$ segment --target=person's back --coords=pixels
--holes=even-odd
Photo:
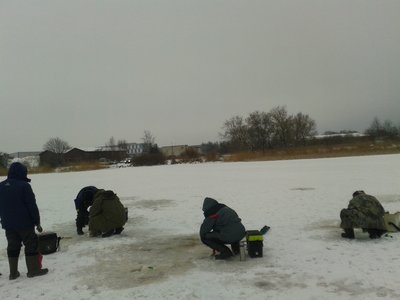
[[[340,214],[341,222],[341,227],[345,231],[342,235],[342,237],[351,239],[355,237],[353,228],[361,228],[369,233],[371,239],[375,239],[381,237],[386,231],[385,225],[383,217],[385,213],[384,208],[376,198],[367,194],[363,191],[357,191],[353,193],[353,198],[349,202],[348,208],[342,210]]]
[[[214,230],[219,232],[222,240],[229,242],[233,242],[239,240],[243,238],[245,234],[245,229],[238,215],[232,208],[226,206],[217,211],[217,215],[219,216],[216,220],[215,227],[214,225]]]
[[[360,193],[351,199],[349,203],[349,209],[353,208],[364,214],[366,217],[377,218],[384,217],[382,216],[386,213],[383,207],[377,199],[373,196],[364,193]]]
[[[114,233],[120,233],[120,230],[124,228],[122,227],[126,222],[126,214],[125,209],[121,202],[116,194],[112,191],[99,190],[94,197],[93,204],[90,209],[89,218],[89,229],[93,237],[101,233],[102,233],[103,237],[109,236],[111,231]]]
[[[2,227],[6,230],[10,230],[33,229],[35,225],[39,223],[39,213],[34,199],[34,195],[30,185],[27,182],[11,177],[0,183],[0,215]]]

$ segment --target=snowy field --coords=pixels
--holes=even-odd
[[[378,198],[389,212],[400,211],[400,154],[342,158],[239,163],[209,163],[205,164],[120,168],[74,173],[43,174],[30,176],[41,214],[44,231],[54,231],[64,238],[59,252],[44,256],[44,266],[49,268],[49,274],[43,277],[28,279],[23,254],[20,259],[21,278],[9,282],[4,230],[0,237],[0,299],[41,299],[45,300],[64,299],[105,299],[316,299],[400,299],[400,234],[394,233],[377,240],[370,240],[366,234],[356,230],[356,240],[340,239],[339,211],[347,205],[353,191],[362,189]],[[210,258],[211,251],[199,242],[198,231],[203,218],[201,209],[203,200],[207,195],[236,209],[247,229],[259,229],[265,224],[271,227],[264,240],[264,257],[242,261],[237,258],[227,261],[216,261]],[[105,239],[88,237],[86,226],[84,237],[75,234],[75,213],[73,201],[80,188],[87,185],[94,185],[101,188],[114,190],[128,209],[130,218],[122,235]]]

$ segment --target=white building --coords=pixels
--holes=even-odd
[[[143,153],[144,151],[144,144],[142,143],[126,143],[127,151],[128,156],[132,157],[137,156]]]

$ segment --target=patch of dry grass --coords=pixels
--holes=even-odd
[[[372,144],[374,143],[362,142],[364,143],[323,146],[315,146],[270,150],[263,152],[243,152],[234,154],[225,158],[224,160],[232,162],[241,161],[256,161],[279,160],[298,159],[321,158],[353,156],[373,155],[384,154],[391,154],[400,153],[400,143],[380,143]]]
[[[29,169],[29,173],[32,174],[46,173],[59,172],[73,172],[86,171],[102,169],[107,168],[107,166],[103,164],[99,163],[84,163],[80,164],[72,165],[56,168],[54,168],[47,166],[41,166]]]
[[[80,164],[72,165],[57,169],[57,171],[62,172],[75,172],[86,171],[97,170],[101,169],[108,168],[108,166],[100,163],[84,163]]]

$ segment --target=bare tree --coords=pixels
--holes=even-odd
[[[5,168],[7,167],[7,163],[9,158],[9,155],[6,153],[0,152],[0,168],[3,167],[1,168]]]
[[[55,153],[55,161],[51,164],[58,165],[62,165],[64,161],[64,159],[63,155],[71,148],[67,142],[57,137],[53,138],[51,138],[47,141],[43,147],[44,151],[50,151],[54,153]]]
[[[399,135],[399,131],[397,127],[394,125],[392,121],[388,120],[386,120],[383,125],[383,129],[385,136],[390,137],[388,138],[393,138]]]
[[[106,142],[105,147],[112,151],[113,149],[114,151],[116,147],[116,143],[115,140],[113,136],[111,136],[109,140]]]
[[[294,142],[298,144],[299,143],[305,144],[307,138],[315,136],[317,132],[316,129],[316,124],[314,120],[310,118],[307,114],[297,113],[299,114],[295,115],[292,119],[293,135]]]
[[[241,116],[235,116],[225,122],[223,126],[224,132],[221,134],[224,139],[230,142],[232,146],[238,150],[242,150],[246,148],[247,144],[247,128]]]
[[[255,111],[249,115],[246,119],[247,133],[247,138],[250,150],[260,150],[265,151],[267,147],[271,147],[271,140],[273,131],[273,125],[270,114],[263,112]]]
[[[117,145],[119,150],[125,150],[126,152],[127,148],[127,141],[123,139],[124,140],[118,140]]]
[[[400,128],[398,128],[394,125],[392,121],[388,120],[384,121],[383,123],[376,117],[375,117],[372,122],[370,126],[365,132],[367,134],[371,136],[372,137],[386,137],[393,138],[400,135]]]
[[[271,119],[273,124],[274,132],[274,136],[277,143],[282,146],[288,146],[292,138],[291,137],[292,132],[291,131],[291,125],[292,117],[288,115],[287,111],[285,106],[279,106],[274,108],[270,111]]]
[[[374,137],[378,137],[382,135],[383,127],[383,126],[380,121],[377,117],[375,117],[370,125],[370,126],[365,132],[366,134],[371,136]]]
[[[51,138],[47,141],[43,147],[43,149],[49,151],[53,152],[57,154],[62,154],[66,152],[71,148],[67,142],[57,137],[53,138]]]
[[[147,130],[145,130],[144,133],[142,140],[144,145],[144,152],[151,152],[153,147],[155,146],[155,138],[151,132]]]

